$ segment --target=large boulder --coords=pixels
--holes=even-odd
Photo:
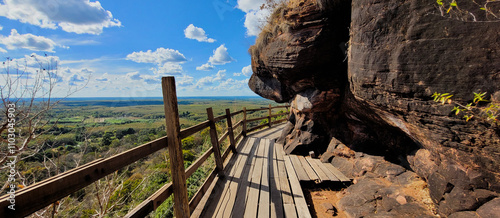
[[[496,126],[476,120],[467,122],[451,113],[452,105],[441,105],[431,99],[433,92],[452,93],[454,101],[465,103],[471,100],[473,92],[487,92],[489,100],[500,101],[500,22],[478,8],[477,4],[458,2],[460,11],[455,7],[448,13],[439,9],[435,0],[292,0],[274,13],[272,23],[267,26],[251,49],[253,74],[249,82],[250,88],[261,96],[280,102],[289,102],[292,106],[289,126],[282,139],[287,153],[300,153],[310,151],[327,154],[329,160],[333,154],[328,147],[331,138],[335,138],[353,150],[383,156],[388,160],[413,170],[428,182],[430,193],[441,215],[446,216],[458,211],[475,210],[500,192],[500,130]],[[348,41],[347,61],[345,50]],[[491,4],[492,10],[499,6]],[[455,204],[458,198],[461,203]]]

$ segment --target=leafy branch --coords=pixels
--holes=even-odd
[[[473,101],[465,105],[452,101],[453,94],[445,93],[439,93],[435,92],[432,96],[435,102],[439,102],[442,104],[455,104],[455,107],[451,110],[456,114],[454,115],[464,114],[463,118],[466,119],[467,122],[473,118],[476,117],[491,124],[498,125],[499,121],[500,109],[500,105],[496,103],[486,100],[485,97],[487,93],[486,92],[480,93],[473,93],[474,95]],[[491,102],[486,106],[479,106],[483,102]]]
[[[455,17],[461,20],[466,21],[472,16],[472,21],[478,21],[475,16],[472,12],[459,7],[457,0],[435,0],[441,13],[441,16],[449,15],[451,17]],[[470,0],[473,4],[477,5],[478,9],[484,11],[486,16],[492,16],[491,20],[496,20],[500,19],[500,15],[495,10],[491,9],[488,5],[490,3],[496,2],[499,0],[485,0],[480,3],[476,2],[476,0]]]

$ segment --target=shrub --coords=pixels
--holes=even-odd
[[[500,105],[496,103],[485,100],[486,92],[483,93],[474,93],[473,101],[465,105],[459,103],[452,100],[453,95],[446,93],[435,93],[431,96],[434,97],[434,101],[439,102],[442,104],[455,104],[455,107],[451,110],[456,114],[454,115],[464,114],[463,118],[468,121],[474,118],[478,118],[485,122],[489,123],[495,126],[499,125],[498,117],[500,114]]]

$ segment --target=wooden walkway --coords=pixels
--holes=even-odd
[[[280,135],[284,125],[280,125],[245,137],[239,144],[237,148],[237,154],[231,157],[224,168],[225,177],[215,180],[207,191],[205,196],[190,217],[311,217],[310,213],[299,182],[299,178],[296,172],[297,167],[293,165],[293,159],[299,159],[293,155],[289,156],[284,153],[282,145],[274,142]],[[329,171],[329,179],[333,180],[334,174]],[[323,170],[329,170],[325,166]],[[335,177],[336,181],[340,180]]]
[[[289,155],[295,172],[296,172],[297,176],[300,181],[313,181],[317,183],[326,182],[350,182],[350,179],[348,178],[335,167],[329,163],[323,163],[318,159],[313,159],[313,158],[296,155]]]

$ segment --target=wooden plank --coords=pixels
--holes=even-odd
[[[154,210],[166,200],[173,192],[173,186],[172,182],[166,184],[152,195],[142,202],[125,216],[127,218],[136,218],[143,217],[147,216],[150,212]]]
[[[272,114],[272,108],[271,104],[269,104],[268,115],[268,124],[270,129],[272,126],[272,116],[271,118]]]
[[[289,113],[285,112],[283,113],[282,113],[271,115],[271,117],[276,117],[285,115],[289,115],[287,114]]]
[[[329,178],[323,171],[320,167],[312,158],[308,157],[305,157],[306,160],[314,171],[318,176],[320,181],[328,181],[329,179]]]
[[[241,155],[237,155],[232,157],[224,170],[225,175],[229,175],[228,177],[220,178],[217,182],[214,189],[210,195],[209,203],[207,207],[202,211],[202,217],[215,216],[223,200],[226,193],[227,188],[229,185],[231,177],[230,175],[232,175],[236,169],[241,159]],[[245,145],[240,147],[242,152],[246,151],[247,147],[252,146],[255,141],[254,139],[247,139]]]
[[[210,148],[203,154],[194,162],[186,169],[186,178],[189,178],[199,167],[200,166],[205,162],[212,153],[213,152],[213,148]]]
[[[347,177],[335,167],[331,164],[329,163],[325,163],[324,166],[328,168],[327,169],[331,171],[341,182],[350,182],[350,179]]]
[[[260,107],[262,108],[248,109],[245,111],[249,112],[253,112],[257,111],[266,110],[269,108],[265,107]]]
[[[277,156],[275,148],[275,144],[274,141],[270,141],[269,152],[270,164],[269,169],[270,167],[270,194],[271,202],[270,206],[271,218],[283,218],[284,216],[283,207],[283,203],[281,197],[281,192],[278,167],[277,164]]]
[[[270,215],[270,197],[269,176],[269,162],[272,162],[272,158],[273,157],[269,158],[269,148],[270,140],[268,139],[261,139],[261,141],[264,141],[264,153],[263,155],[262,174],[260,192],[259,198],[260,198],[259,202],[258,211],[258,217],[269,217]]]
[[[245,207],[244,217],[255,217],[257,216],[258,208],[258,202],[259,198],[260,186],[262,175],[263,158],[264,150],[265,145],[263,140],[260,141],[257,157],[256,155],[255,160],[255,162],[254,169],[252,173],[250,188],[248,192],[248,196],[247,203]]]
[[[235,129],[239,127],[241,124],[242,126],[243,121],[241,120],[237,122],[233,127],[233,129]]]
[[[231,152],[231,149],[227,148],[229,149],[226,149],[222,155],[222,157],[221,157],[223,162],[225,162],[227,158]]]
[[[319,159],[310,159],[315,162],[319,167],[328,177],[330,181],[341,181],[334,175],[336,174],[334,174],[329,170],[328,169]]]
[[[218,122],[222,120],[227,118],[227,115],[222,115],[214,118],[214,122]]]
[[[198,124],[181,130],[180,133],[180,138],[183,139],[194,134],[203,130],[209,127],[209,121],[207,120]]]
[[[241,133],[237,135],[235,139],[237,141],[244,136],[243,135],[242,133]]]
[[[5,195],[0,198],[0,216],[9,217],[23,217],[33,213],[68,195],[85,187],[100,179],[153,153],[167,146],[167,136],[144,144],[108,158],[101,158],[63,173],[29,186],[20,190],[16,191],[16,208],[21,208],[15,211],[7,208],[10,204],[9,199],[9,195]],[[35,199],[33,196],[37,196]],[[38,199],[44,199],[43,201]]]
[[[243,109],[243,118],[242,123],[243,121],[242,126],[243,124],[242,129],[241,135],[243,136],[246,136],[247,134],[247,111],[245,106]]]
[[[200,217],[204,207],[207,203],[209,198],[210,193],[212,193],[216,183],[215,179],[217,174],[215,170],[212,170],[211,174],[209,175],[201,187],[193,197],[190,202],[189,204],[190,204],[191,217]]]
[[[284,118],[284,119],[273,121],[272,124],[275,124],[282,123],[289,120],[287,119],[289,118]]]
[[[303,168],[306,172],[310,179],[311,180],[316,181],[314,180],[319,180],[319,178],[318,176],[303,156],[297,156],[299,159],[301,163]]]
[[[249,155],[242,155],[241,162],[236,171],[234,175],[230,185],[228,188],[227,194],[225,195],[225,199],[224,208],[219,209],[217,217],[229,218],[233,210],[233,207],[235,204],[238,193],[240,187],[244,181],[248,181],[248,177],[249,173],[248,172],[250,167],[249,163],[251,163],[256,149],[253,147],[246,153]],[[236,204],[237,207],[240,206]],[[257,141],[256,139],[256,143],[258,143]]]
[[[219,145],[222,144],[223,141],[229,136],[229,132],[227,131],[218,139],[218,143]]]
[[[301,218],[311,218],[311,215],[308,208],[307,203],[305,199],[298,179],[293,168],[289,155],[284,157],[285,161],[286,169],[287,171],[294,199],[295,205],[297,209],[298,217]]]
[[[265,117],[261,117],[249,119],[247,119],[247,122],[252,122],[261,120],[269,118],[266,116]]]
[[[271,108],[273,109],[282,108],[287,108],[291,106],[289,105],[283,105],[279,106],[275,106]]]
[[[284,207],[285,217],[288,218],[297,218],[297,213],[296,208],[294,204],[284,204],[283,207]]]
[[[162,87],[166,125],[166,129],[169,147],[168,145],[172,181],[174,190],[174,215],[179,218],[189,217],[190,215],[185,172],[183,159],[182,146],[180,136],[180,125],[178,113],[178,109],[176,92],[175,81],[174,77],[162,77]]]
[[[262,124],[257,126],[256,126],[249,129],[247,132],[251,132],[260,128],[265,127],[268,125],[266,124]]]
[[[242,171],[240,170],[245,167],[246,163],[246,159],[249,155],[239,155],[237,156],[238,160],[233,167],[229,175],[228,181],[224,187],[223,192],[224,192],[222,197],[217,206],[217,210],[215,212],[212,217],[222,217],[223,214],[229,201],[229,200],[234,194],[230,192],[231,190],[231,186],[233,186],[236,184],[235,181],[237,179],[236,174]],[[242,150],[242,154],[249,154],[254,146],[255,142],[255,138],[254,140],[250,139],[250,143]]]
[[[229,108],[224,111],[226,112],[227,120],[227,127],[229,136],[230,144],[229,148],[235,153],[236,153],[236,149],[235,146],[236,146],[234,134],[233,129],[232,120]]]
[[[230,117],[231,116],[234,116],[239,114],[243,112],[243,110],[241,110],[231,113]]]
[[[288,175],[286,171],[284,160],[284,156],[283,145],[279,144],[275,144],[275,148],[277,153],[277,157],[278,169],[279,173],[280,185],[282,196],[283,204],[294,204],[292,194],[289,183],[288,179]]]
[[[297,175],[300,181],[311,181],[311,180],[306,172],[303,167],[299,159],[296,155],[289,155],[292,162],[292,164]]]
[[[234,205],[237,205],[233,208],[232,213],[231,213],[233,217],[241,217],[242,213],[243,215],[245,211],[245,206],[247,201],[248,195],[248,190],[250,190],[251,181],[253,172],[256,169],[254,168],[256,160],[255,156],[256,156],[258,152],[258,148],[260,145],[260,141],[256,138],[254,138],[256,143],[256,145],[252,151],[249,155],[249,158],[246,164],[245,169],[242,175],[241,182],[240,186],[238,188]]]
[[[208,120],[210,121],[210,137],[213,149],[216,164],[216,168],[220,176],[224,175],[223,168],[223,163],[220,151],[219,146],[218,138],[213,115],[213,111],[211,107],[206,109],[207,111]]]

